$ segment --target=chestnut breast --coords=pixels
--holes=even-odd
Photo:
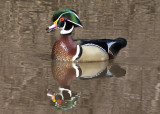
[[[59,40],[56,41],[53,47],[53,55],[56,59],[66,61],[72,61],[72,57],[76,54],[77,48],[77,44],[73,41],[71,37],[67,35],[61,35],[61,38],[60,36]]]
[[[66,87],[70,85],[71,81],[75,78],[76,78],[76,70],[73,68],[72,63],[68,62],[64,62],[54,61],[53,64],[52,70],[54,78],[56,79],[61,87]]]

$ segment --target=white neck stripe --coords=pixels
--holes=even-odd
[[[73,31],[74,27],[74,25],[71,26],[73,27],[69,30],[64,30],[64,28],[62,28],[62,31],[61,29],[60,34],[69,34]]]

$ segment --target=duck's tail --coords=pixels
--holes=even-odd
[[[112,59],[117,55],[119,51],[127,45],[127,43],[126,39],[122,38],[118,38],[109,42],[107,42],[108,47],[108,51],[110,59]]]

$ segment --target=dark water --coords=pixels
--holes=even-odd
[[[159,114],[160,110],[160,38],[160,0],[44,0],[1,0],[0,3],[0,88],[0,114],[82,114]],[[80,64],[81,70],[85,69],[85,73],[83,73],[77,78],[74,73],[69,71],[72,70],[72,64],[68,63],[62,64],[51,61],[51,52],[52,46],[56,39],[59,35],[59,31],[55,31],[47,34],[45,30],[46,26],[50,25],[53,12],[63,8],[69,8],[75,10],[78,14],[84,27],[83,29],[77,27],[72,36],[75,39],[80,39],[109,38],[113,39],[119,37],[123,37],[127,39],[128,43],[127,47],[122,50],[114,61],[107,63],[96,63],[100,66],[92,65]],[[47,88],[49,93],[55,93],[59,96],[57,102],[65,106],[72,96],[74,100],[69,107],[73,109],[66,111],[58,111],[54,108],[55,102],[51,102],[51,98],[47,96]],[[62,104],[60,93],[59,87],[63,88],[66,101]],[[86,76],[92,76],[91,79],[87,79]],[[57,66],[61,70],[56,70]],[[72,92],[71,96],[67,93]],[[89,66],[84,69],[83,66]],[[98,72],[91,72],[96,70]],[[72,74],[67,74],[68,72]]]

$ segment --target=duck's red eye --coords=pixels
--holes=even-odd
[[[64,21],[64,18],[60,18],[60,21]]]

